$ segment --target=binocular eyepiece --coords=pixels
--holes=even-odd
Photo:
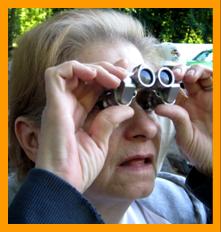
[[[135,97],[138,104],[140,104],[142,108],[148,111],[152,110],[159,104],[173,104],[175,101],[180,88],[180,84],[175,82],[175,78],[173,72],[167,67],[162,67],[155,73],[152,69],[147,66],[143,65],[139,65],[133,69],[133,72],[126,77],[121,83],[117,89],[105,92],[105,94],[101,97],[99,101],[99,106],[101,102],[103,108],[113,105],[130,105],[132,101]]]

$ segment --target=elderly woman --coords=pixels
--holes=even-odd
[[[211,70],[196,66],[190,68],[178,67],[173,71],[177,82],[182,81],[187,89],[179,94],[175,105],[160,104],[147,112],[135,97],[129,105],[111,105],[102,108],[97,103],[105,91],[117,89],[137,65],[144,64],[156,72],[159,68],[160,60],[155,46],[158,42],[151,35],[145,35],[144,30],[140,23],[132,17],[110,10],[84,10],[67,11],[50,19],[24,35],[14,55],[10,91],[10,157],[17,171],[17,185],[21,186],[9,208],[9,223],[159,223],[206,223],[206,207],[185,187],[183,178],[171,175],[157,176],[169,145],[172,138],[175,124],[177,143],[195,167],[188,177],[187,184],[193,191],[196,185],[199,189],[211,184],[210,179],[212,168],[212,91]],[[208,205],[208,196],[203,192],[197,191],[196,196]]]

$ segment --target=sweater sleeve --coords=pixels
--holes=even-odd
[[[102,224],[104,223],[100,216],[89,202],[74,188],[69,184],[57,176],[47,171],[40,169],[32,169],[28,175],[24,183],[15,197],[9,208],[8,223],[11,224]]]

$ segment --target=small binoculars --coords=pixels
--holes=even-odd
[[[139,65],[133,69],[132,73],[131,73],[123,80],[122,80],[120,85],[117,89],[108,91],[103,94],[100,98],[98,102],[100,107],[105,108],[112,105],[130,105],[133,99],[136,98],[136,101],[144,110],[149,111],[153,110],[157,105],[162,104],[174,104],[176,100],[177,95],[180,89],[180,84],[175,82],[175,78],[173,72],[167,67],[161,67],[156,73],[148,67],[144,65]]]

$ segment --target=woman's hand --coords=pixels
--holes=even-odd
[[[39,138],[39,146],[36,163],[36,167],[48,170],[61,177],[81,192],[85,191],[92,183],[99,173],[104,164],[108,150],[109,138],[113,130],[123,121],[133,116],[133,111],[130,107],[124,106],[118,106],[110,107],[98,113],[91,123],[87,132],[83,128],[88,114],[94,106],[98,98],[104,89],[111,89],[116,88],[120,85],[120,80],[126,76],[124,69],[118,67],[106,62],[102,62],[97,64],[83,64],[76,61],[70,61],[54,67],[48,68],[45,73],[46,99],[46,105],[42,115],[41,127]]]
[[[176,105],[161,105],[156,108],[156,112],[161,115],[169,118],[173,121],[176,128],[176,140],[181,149],[193,165],[201,172],[208,175],[212,173],[212,99],[212,72],[210,69],[200,66],[193,66],[187,69],[180,67],[173,70],[177,80],[182,80],[185,86],[185,92],[181,91],[177,98]]]

